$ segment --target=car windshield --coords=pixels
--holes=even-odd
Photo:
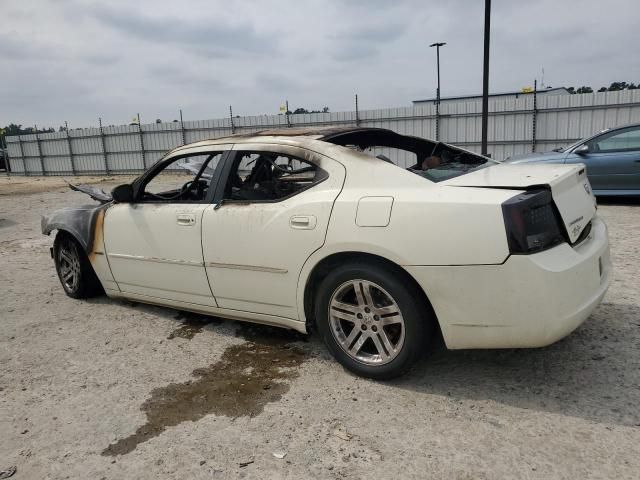
[[[198,174],[200,170],[208,158],[205,156],[197,156],[195,157],[187,157],[181,161],[177,162],[177,167],[179,168],[195,174]],[[206,167],[201,174],[201,178],[206,179],[210,179],[213,175],[215,168],[215,164],[209,163]]]

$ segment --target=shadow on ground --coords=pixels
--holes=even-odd
[[[581,327],[568,337],[548,347],[537,349],[481,350],[451,351],[441,348],[417,365],[408,376],[392,382],[395,386],[413,391],[468,400],[489,400],[515,407],[583,418],[596,422],[640,427],[640,363],[638,354],[640,325],[640,310],[637,306],[605,303]]]

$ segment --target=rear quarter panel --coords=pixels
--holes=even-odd
[[[344,251],[362,251],[380,255],[401,265],[461,265],[502,263],[508,255],[501,203],[517,193],[512,190],[504,190],[447,186],[433,183],[413,173],[375,159],[367,159],[367,166],[359,162],[348,165],[345,185],[334,206],[329,225],[324,250],[333,252]],[[358,202],[366,197],[394,197],[390,220],[387,225],[370,227],[359,226],[356,221]]]

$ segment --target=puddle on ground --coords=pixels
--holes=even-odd
[[[131,452],[139,445],[159,435],[167,428],[188,421],[196,421],[210,414],[235,418],[243,416],[256,416],[262,412],[266,404],[278,401],[290,389],[290,381],[299,375],[298,366],[307,359],[302,349],[289,345],[306,337],[295,332],[271,327],[243,325],[237,333],[248,341],[227,348],[219,361],[207,367],[194,370],[192,374],[195,378],[184,383],[172,384],[154,390],[141,407],[148,421],[134,433],[110,445],[102,452],[103,456],[123,455]]]
[[[0,228],[8,227],[13,226],[17,224],[17,222],[11,220],[0,218]]]
[[[170,333],[167,339],[182,338],[191,340],[196,334],[202,332],[204,326],[209,324],[218,325],[224,321],[218,318],[184,311],[185,312],[180,312],[173,318],[184,321],[181,325]]]

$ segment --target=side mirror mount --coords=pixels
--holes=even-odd
[[[124,184],[116,187],[112,190],[111,194],[113,199],[115,203],[131,203],[133,200],[133,188],[131,184]]]
[[[584,144],[575,149],[573,153],[577,154],[578,155],[584,155],[589,153],[589,146],[586,144]]]

